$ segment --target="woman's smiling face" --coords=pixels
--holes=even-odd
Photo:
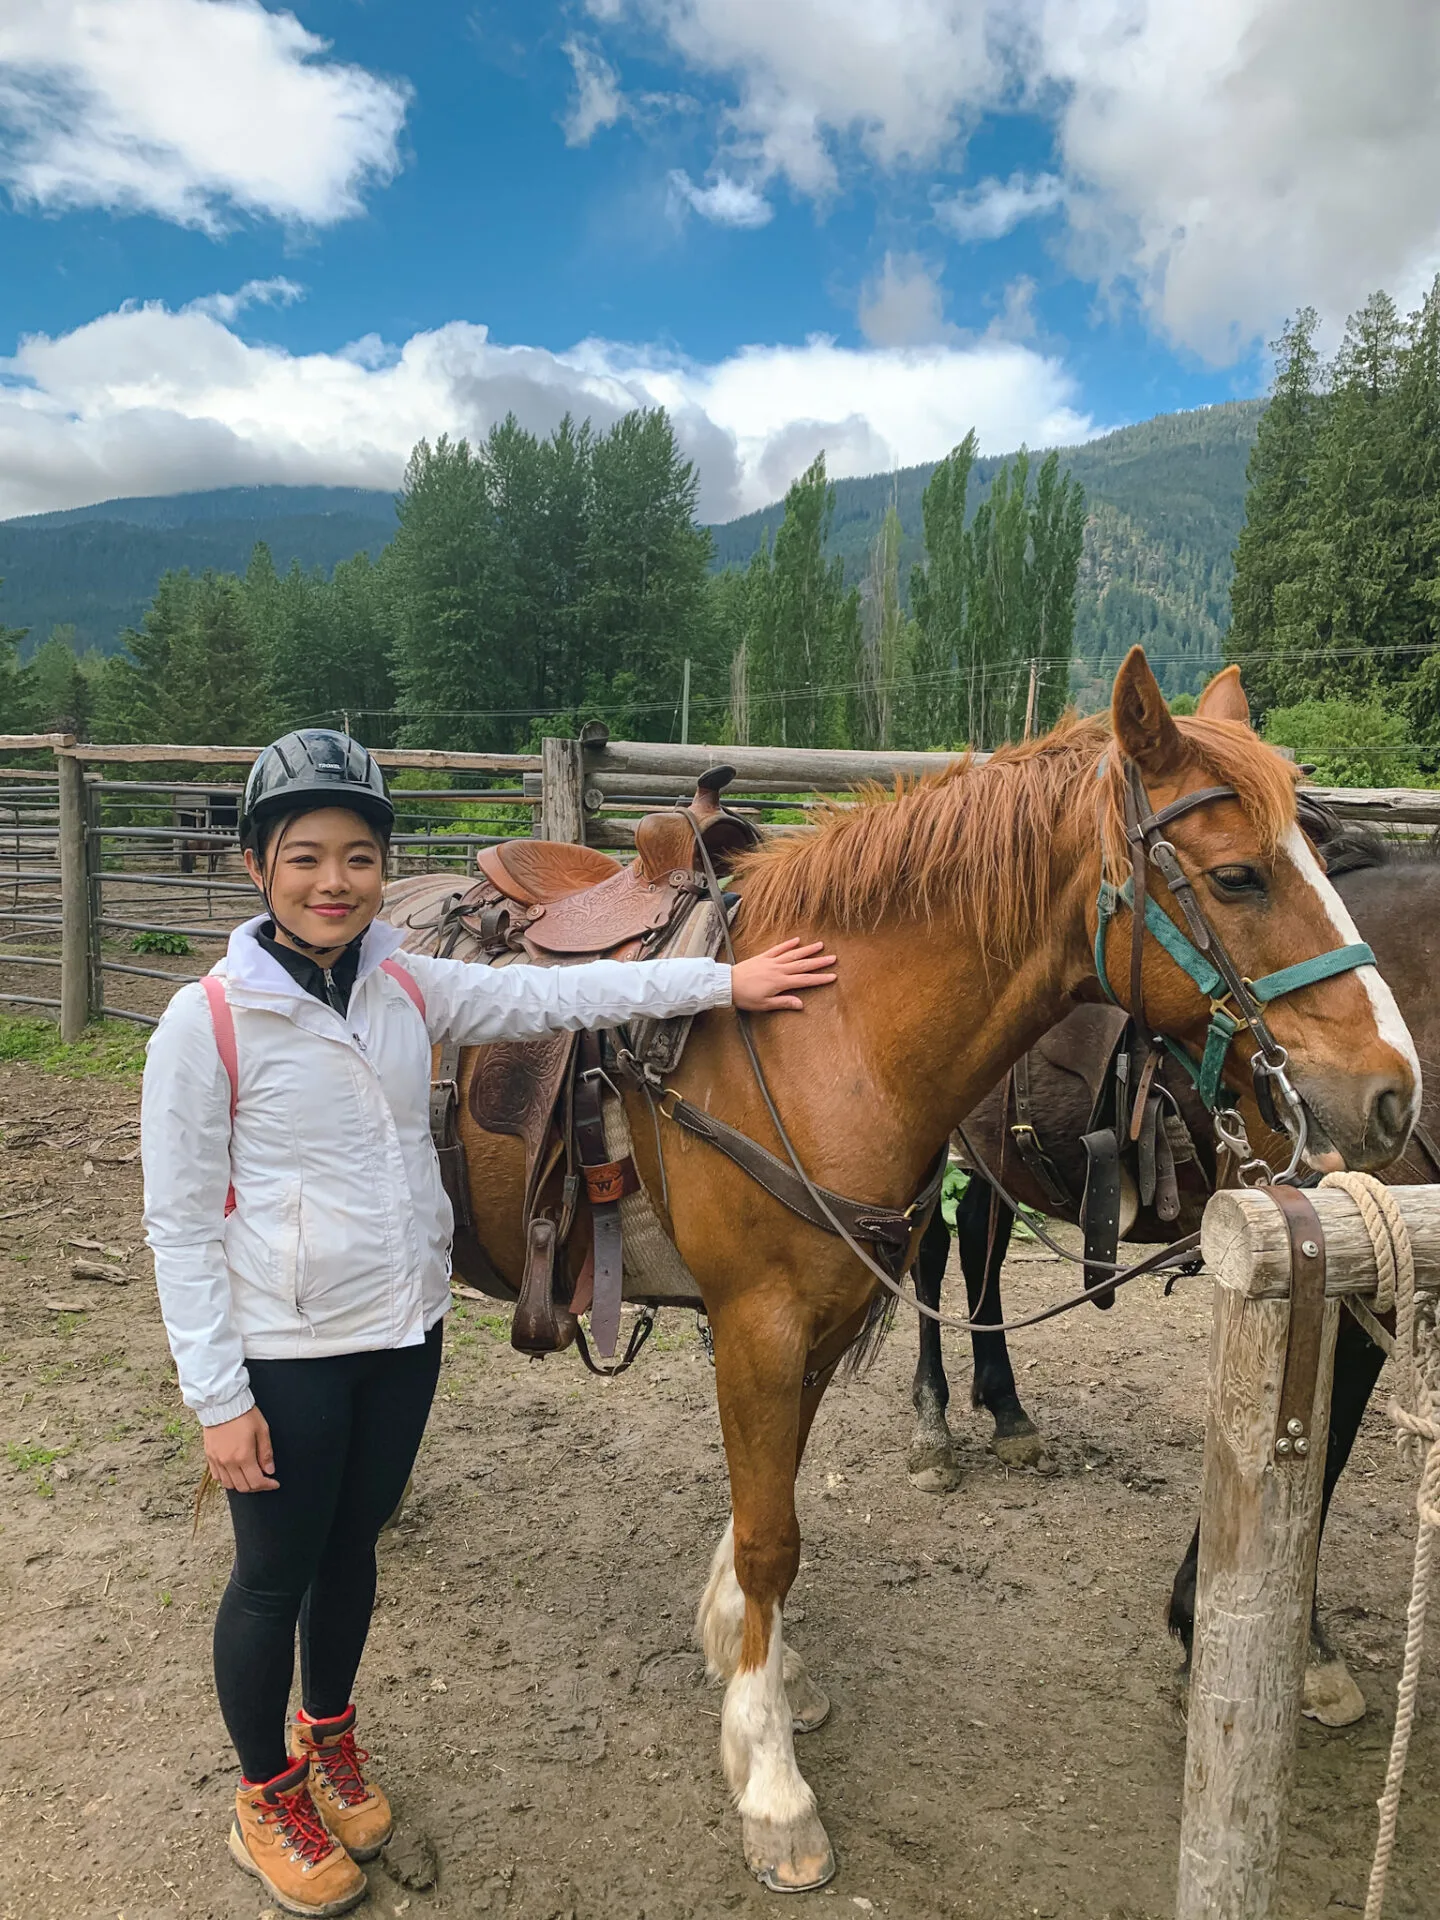
[[[281,822],[265,845],[262,864],[248,848],[244,857],[252,881],[268,895],[279,938],[287,945],[286,931],[323,952],[340,950],[364,931],[379,911],[384,881],[384,853],[374,830],[359,814],[343,806],[306,811]]]

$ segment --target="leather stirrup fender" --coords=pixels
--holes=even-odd
[[[1082,1204],[1082,1223],[1085,1261],[1101,1264],[1085,1266],[1085,1288],[1094,1294],[1096,1307],[1107,1309],[1114,1305],[1114,1287],[1107,1287],[1103,1266],[1115,1266],[1118,1250],[1121,1190],[1118,1140],[1114,1128],[1102,1128],[1081,1136],[1087,1159],[1087,1172]]]

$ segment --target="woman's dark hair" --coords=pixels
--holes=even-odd
[[[309,813],[338,805],[345,806],[343,801],[327,800],[320,806],[300,806],[286,812],[267,815],[256,820],[253,831],[252,842],[258,866],[265,872],[271,852],[297,821]],[[388,865],[390,834],[358,809],[347,808],[373,839],[381,856],[382,867]]]

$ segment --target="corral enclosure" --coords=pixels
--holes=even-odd
[[[830,1812],[842,1873],[818,1910],[1140,1920],[1172,1912],[1185,1728],[1160,1609],[1198,1500],[1209,1291],[1193,1280],[1168,1302],[1150,1282],[1112,1316],[1072,1315],[1016,1348],[1050,1451],[1044,1473],[1008,1475],[966,1435],[966,1484],[947,1502],[916,1494],[903,1479],[913,1332],[905,1320],[874,1373],[828,1400],[800,1485],[806,1556],[789,1611],[795,1638],[839,1708],[801,1756]],[[707,1363],[683,1316],[627,1381],[594,1385],[566,1355],[539,1369],[509,1353],[502,1317],[466,1303],[457,1315],[416,1501],[392,1542],[366,1680],[376,1745],[406,1817],[430,1829],[444,1863],[438,1892],[408,1891],[375,1874],[379,1910],[701,1916],[766,1903],[739,1866],[690,1619],[726,1498]],[[187,1501],[200,1456],[174,1392],[139,1238],[134,1082],[56,1081],[14,1062],[0,1067],[3,1387],[10,1466],[0,1570],[21,1625],[8,1648],[7,1794],[33,1815],[0,1886],[15,1913],[251,1914],[254,1895],[212,1873],[229,1767],[208,1684],[207,1630],[226,1567],[223,1524],[189,1542]],[[4,996],[152,1022],[177,980],[198,975],[255,899],[234,854],[233,805],[243,767],[212,749],[80,749],[52,742],[51,767],[7,771],[0,796]],[[1381,1415],[1370,1414],[1328,1538],[1321,1599],[1371,1705],[1358,1728],[1305,1731],[1278,1911],[1289,1919],[1361,1907],[1409,1582],[1413,1508]],[[553,741],[536,757],[385,756],[401,780],[472,778],[469,786],[401,785],[400,870],[469,870],[475,846],[528,829],[624,851],[639,810],[685,796],[718,749]],[[732,795],[775,827],[800,831],[817,794],[944,756],[801,755],[729,749],[745,770]],[[1434,1912],[1424,1839],[1438,1811],[1432,1660],[1387,1911],[1401,1920]],[[1440,820],[1440,795],[1327,793],[1338,809],[1416,827]],[[1069,1290],[1056,1268],[1019,1253],[1006,1282],[1022,1309]],[[84,1731],[36,1783],[32,1762],[61,1700]],[[75,1280],[76,1244],[108,1247],[133,1287]],[[141,1838],[114,1776],[139,1771],[151,1814]],[[190,943],[189,954],[134,951],[170,933]]]

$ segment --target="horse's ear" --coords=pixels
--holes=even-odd
[[[1243,688],[1239,665],[1232,664],[1224,669],[1210,681],[1200,696],[1196,708],[1197,715],[1208,718],[1238,722],[1247,726],[1252,722],[1248,702]]]
[[[1177,769],[1184,759],[1185,747],[1142,647],[1133,646],[1116,677],[1112,698],[1112,723],[1115,736],[1124,754],[1143,772],[1157,777]]]

